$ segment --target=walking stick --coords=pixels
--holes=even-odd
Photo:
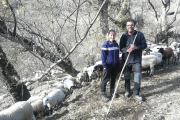
[[[129,52],[128,55],[124,65],[120,74],[117,85],[116,86],[115,90],[113,94],[113,96],[111,100],[111,102],[108,109],[106,116],[106,118],[108,114],[112,103],[116,92],[117,90],[117,89],[120,79],[125,67],[130,54]],[[137,36],[138,32],[137,33],[133,41],[133,45]]]

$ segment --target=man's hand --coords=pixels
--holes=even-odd
[[[128,51],[127,52],[131,53],[133,50],[138,49],[138,47],[133,44],[130,44],[130,48],[126,50]]]

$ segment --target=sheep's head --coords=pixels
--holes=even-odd
[[[44,98],[43,99],[43,104],[46,109],[48,103],[50,102],[48,101],[53,99],[50,97],[46,97]]]
[[[162,55],[164,52],[164,48],[157,48],[159,49],[158,52],[160,52]]]
[[[99,64],[95,66],[94,67],[93,72],[98,71],[96,70],[100,70],[100,65]]]

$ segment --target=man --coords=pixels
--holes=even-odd
[[[130,82],[130,78],[132,70],[133,68],[134,76],[134,83],[133,98],[139,101],[143,101],[143,100],[142,96],[139,95],[140,89],[141,80],[142,74],[142,69],[141,65],[142,57],[142,50],[146,48],[147,46],[145,38],[142,32],[134,30],[135,25],[135,21],[133,19],[129,19],[126,21],[126,25],[127,33],[125,33],[121,36],[120,41],[120,50],[123,54],[122,55],[122,62],[124,63],[129,53],[130,53],[127,63],[124,70],[125,86],[125,97],[130,97],[131,95]],[[135,40],[134,44],[133,45],[134,38]],[[135,38],[136,35],[136,40]]]

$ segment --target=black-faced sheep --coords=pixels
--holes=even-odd
[[[158,53],[159,51],[162,55],[162,61],[163,59],[162,63],[163,61],[166,65],[166,60],[168,60],[168,64],[169,66],[169,61],[172,56],[173,56],[173,52],[172,48],[166,47],[168,48],[159,48]]]
[[[98,80],[102,80],[102,79],[103,65],[102,64],[98,64],[94,66],[94,68],[93,72],[96,72],[98,76]]]

